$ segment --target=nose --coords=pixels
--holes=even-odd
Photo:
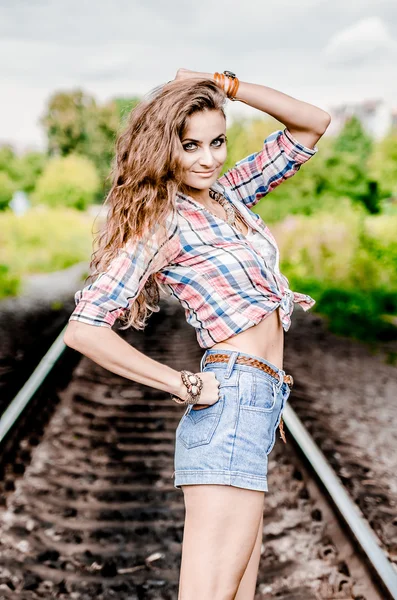
[[[199,162],[201,166],[206,168],[210,170],[214,168],[216,164],[216,162],[212,153],[212,149],[208,146],[207,148],[203,147],[200,156]]]

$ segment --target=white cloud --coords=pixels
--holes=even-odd
[[[337,33],[332,37],[324,50],[324,55],[328,63],[332,65],[338,65],[343,67],[356,66],[371,61],[375,61],[388,59],[392,60],[397,58],[397,42],[392,37],[382,19],[378,17],[372,17],[361,20]]]

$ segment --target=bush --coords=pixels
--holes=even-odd
[[[357,290],[353,288],[345,289],[328,288],[320,293],[318,301],[317,311],[328,317],[329,329],[335,333],[353,337],[365,341],[383,340],[388,341],[396,338],[396,328],[383,318],[383,314],[397,313],[397,290],[392,294],[387,290],[378,288],[370,291]]]
[[[0,272],[0,297],[14,295],[19,288],[19,282],[24,275],[38,273],[45,273],[65,269],[80,261],[89,261],[92,250],[92,234],[93,220],[90,215],[65,208],[50,209],[45,207],[35,207],[27,212],[22,216],[16,216],[10,210],[0,214],[0,253],[1,257]]]
[[[0,210],[6,209],[12,197],[14,191],[19,190],[29,194],[33,191],[48,159],[45,153],[36,151],[30,151],[26,152],[22,155],[17,155],[11,145],[5,144],[0,147]]]
[[[66,157],[59,157],[49,160],[42,174],[37,183],[36,189],[32,196],[32,202],[35,204],[46,204],[52,207],[59,207],[61,206],[85,210],[89,204],[93,202],[95,195],[98,190],[100,182],[96,169],[92,162],[87,158],[77,155],[70,155]]]
[[[291,289],[309,294],[316,300],[313,310],[328,316],[330,329],[336,332],[367,340],[396,338],[396,329],[385,320],[385,315],[397,315],[397,243],[395,235],[397,228],[397,215],[366,215],[362,208],[345,199],[336,210],[330,213],[321,212],[310,217],[294,215],[271,227],[280,247],[281,270],[289,280]]]
[[[47,162],[48,162],[48,158],[44,153],[33,151],[26,153],[18,158],[17,164],[18,172],[18,188],[29,194],[35,189],[38,180],[41,176]]]
[[[7,208],[15,190],[15,185],[10,178],[6,172],[0,171],[0,210],[4,210]]]
[[[21,281],[20,277],[11,273],[9,266],[4,264],[0,264],[0,299],[10,296],[14,296],[18,294],[20,287]]]

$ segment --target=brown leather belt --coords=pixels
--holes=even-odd
[[[276,371],[266,364],[254,358],[250,357],[242,356],[238,356],[235,362],[238,364],[248,365],[259,369],[269,374],[279,381],[279,377],[277,371]],[[219,353],[214,354],[209,354],[206,358],[204,364],[208,363],[219,362],[228,362],[230,358],[230,355],[226,355]],[[293,376],[285,373],[283,381],[288,384],[291,389],[293,385]]]

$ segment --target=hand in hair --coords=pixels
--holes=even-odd
[[[175,77],[175,80],[185,79],[196,78],[203,78],[214,79],[214,77],[212,73],[210,73],[198,72],[182,68],[179,68]]]

